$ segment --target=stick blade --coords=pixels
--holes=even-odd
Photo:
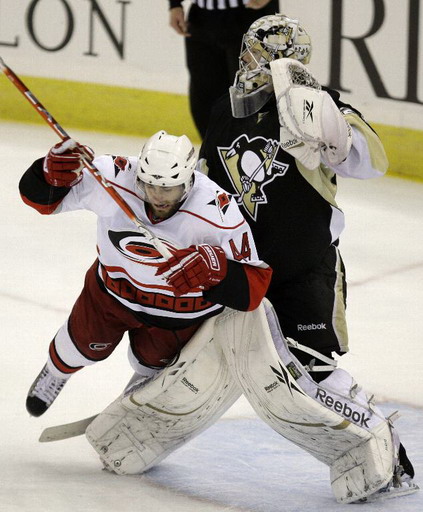
[[[41,434],[38,442],[48,442],[57,441],[79,436],[85,434],[85,432],[90,423],[98,416],[94,414],[94,416],[70,423],[46,428]]]

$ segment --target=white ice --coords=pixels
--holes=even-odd
[[[21,202],[17,187],[21,175],[34,159],[43,155],[58,139],[48,127],[0,123],[1,198],[0,203],[0,327],[1,331],[0,406],[0,510],[7,512],[105,512],[180,512],[239,511],[250,512],[338,511],[347,507],[336,504],[331,493],[327,468],[284,440],[258,419],[246,401],[241,398],[219,422],[145,475],[137,477],[121,477],[102,471],[98,458],[84,437],[53,443],[37,443],[41,431],[48,426],[74,421],[100,411],[119,394],[131,374],[126,359],[126,338],[108,360],[76,374],[47,413],[39,419],[29,417],[24,407],[27,390],[45,362],[48,344],[67,315],[82,286],[85,271],[96,256],[94,216],[86,211],[51,217],[42,217]],[[387,414],[398,409],[402,414],[396,425],[415,467],[417,483],[423,483],[423,314],[423,184],[389,177],[370,181],[340,180],[338,200],[346,214],[347,224],[341,243],[349,284],[348,312],[351,352],[340,361],[366,389],[375,393]],[[140,139],[71,131],[75,138],[92,146],[97,153],[138,154]],[[421,491],[417,494],[380,503],[359,506],[361,511],[422,511],[423,495]]]

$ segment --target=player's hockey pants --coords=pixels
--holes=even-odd
[[[174,359],[182,348],[189,340],[201,324],[202,320],[186,328],[174,330],[169,330],[145,325],[132,313],[106,292],[100,288],[96,277],[98,262],[95,262],[86,275],[84,287],[74,306],[68,319],[58,332],[50,345],[49,353],[51,361],[61,373],[70,374],[86,366],[105,359],[113,352],[126,332],[128,332],[132,351],[141,364],[156,367],[163,367]]]

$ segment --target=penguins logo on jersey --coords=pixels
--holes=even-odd
[[[164,258],[158,250],[154,247],[153,243],[146,238],[143,234],[131,231],[115,231],[109,230],[108,233],[109,238],[114,247],[126,258],[132,261],[149,266],[157,266],[164,261]],[[166,241],[162,240],[162,241],[171,252],[177,250]]]
[[[218,147],[219,156],[228,176],[237,192],[237,204],[243,205],[249,215],[256,221],[258,208],[260,204],[267,204],[267,198],[263,188],[278,176],[282,176],[287,172],[289,165],[285,163],[277,161],[275,157],[279,148],[278,142],[273,140],[258,136],[250,140],[247,135],[243,134],[236,139],[229,147]]]

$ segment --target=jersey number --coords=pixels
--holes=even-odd
[[[249,239],[246,231],[242,236],[241,251],[236,247],[235,242],[231,239],[229,242],[232,252],[235,261],[249,260],[251,256],[251,251],[249,243]]]

